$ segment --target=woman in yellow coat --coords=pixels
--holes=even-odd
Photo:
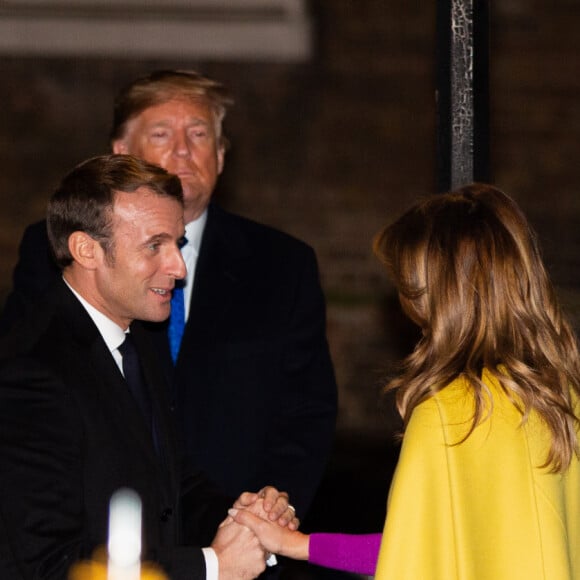
[[[376,580],[580,580],[580,468],[578,455],[580,360],[576,338],[562,313],[543,264],[535,236],[514,200],[489,185],[475,184],[448,194],[435,196],[417,204],[378,236],[374,246],[396,285],[403,310],[421,327],[423,336],[403,366],[401,374],[386,386],[394,391],[405,428],[400,456],[390,489],[386,520],[375,574]],[[233,516],[256,531],[268,550],[307,560],[314,547],[320,552],[318,537],[277,529],[242,512]],[[332,558],[329,554],[324,565],[333,565]],[[350,544],[343,536],[341,546]]]
[[[423,337],[405,363],[402,374],[387,386],[396,390],[398,407],[406,426],[399,462],[392,483],[376,575],[378,580],[557,580],[580,579],[580,474],[578,458],[578,394],[580,390],[580,365],[576,339],[561,312],[530,227],[514,201],[495,188],[478,184],[420,203],[383,231],[374,244],[395,282],[404,311],[422,328]]]

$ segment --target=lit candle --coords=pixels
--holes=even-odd
[[[108,580],[139,580],[140,576],[141,542],[141,530],[142,508],[141,501],[137,493],[129,489],[121,489],[114,493],[110,501],[109,510],[108,564]]]

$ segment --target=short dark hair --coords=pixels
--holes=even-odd
[[[130,155],[112,154],[92,158],[81,163],[65,176],[49,201],[47,212],[47,228],[52,251],[59,267],[64,269],[74,261],[68,246],[69,236],[76,231],[83,231],[99,242],[106,254],[110,257],[112,250],[112,217],[115,192],[120,191],[130,193],[144,186],[159,196],[170,197],[183,204],[182,186],[179,178],[162,168]]]
[[[148,108],[165,103],[177,98],[185,98],[193,101],[200,100],[207,102],[213,112],[216,125],[216,134],[220,139],[222,145],[227,144],[222,135],[221,125],[228,109],[233,103],[233,99],[229,91],[219,82],[208,78],[194,71],[186,70],[159,70],[137,79],[121,90],[115,100],[112,127],[110,133],[110,141],[122,138],[125,133],[127,123]]]

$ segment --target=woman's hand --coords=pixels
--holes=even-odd
[[[228,512],[231,517],[238,523],[248,528],[256,535],[264,549],[268,552],[281,555],[298,560],[308,560],[309,552],[309,536],[298,531],[283,526],[254,514],[248,509],[241,509],[231,508]]]
[[[242,493],[233,506],[236,509],[243,508],[250,509],[253,513],[271,521],[276,521],[282,527],[287,526],[293,530],[298,529],[300,522],[296,515],[294,507],[289,502],[288,493],[282,492],[271,486],[266,486],[256,493],[246,492]]]

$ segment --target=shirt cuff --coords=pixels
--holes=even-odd
[[[201,548],[204,556],[206,568],[206,580],[218,580],[219,568],[219,562],[216,554],[213,548],[208,547],[206,548]]]

